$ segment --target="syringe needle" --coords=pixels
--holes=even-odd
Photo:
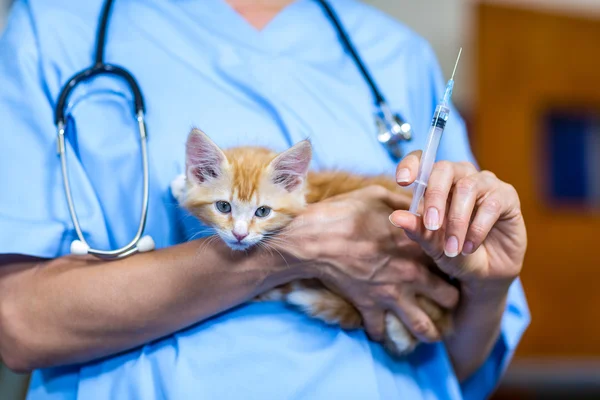
[[[458,63],[459,62],[462,51],[462,47],[461,47],[458,54],[457,60],[456,60],[452,75],[450,79],[453,80],[457,67]]]
[[[446,86],[443,97],[436,107],[426,145],[421,158],[418,172],[414,184],[413,196],[409,210],[413,215],[419,215],[417,212],[421,200],[425,192],[436,158],[438,147],[450,113],[450,103],[455,80],[453,80],[462,51],[462,46],[459,51],[452,75]]]

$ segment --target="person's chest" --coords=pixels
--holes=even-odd
[[[206,7],[196,4],[193,10],[174,6],[160,8],[139,6],[131,9],[115,7],[109,26],[106,47],[106,62],[119,65],[131,71],[140,85],[146,103],[150,158],[161,165],[176,163],[182,168],[185,138],[193,125],[202,129],[222,147],[253,144],[281,150],[308,137],[314,144],[314,167],[350,169],[363,172],[393,172],[394,163],[377,141],[373,113],[373,99],[368,88],[351,59],[343,51],[333,29],[324,17],[315,24],[317,28],[327,27],[331,32],[315,35],[310,26],[304,26],[299,33],[289,33],[286,26],[306,13],[307,2],[301,2],[278,16],[265,31],[259,33],[246,26],[213,1],[208,1]],[[123,101],[132,97],[124,83],[117,80],[100,79],[74,93],[72,101],[86,117],[77,119],[79,145],[89,142],[88,148],[97,150],[126,143],[135,144],[135,120],[125,121],[132,108]],[[116,101],[97,94],[112,91],[123,98],[120,107],[128,107],[117,116],[109,114]],[[199,11],[221,13],[217,17],[197,20],[204,15]],[[78,51],[88,55],[93,46],[92,40],[86,50],[83,40]],[[220,30],[214,26],[220,22],[228,27]],[[99,151],[102,157],[110,156],[108,151]],[[314,14],[316,5],[310,4],[309,11]],[[88,132],[84,127],[103,133]]]
[[[268,146],[278,152],[308,137],[313,145],[313,168],[336,168],[365,173],[394,173],[395,164],[377,140],[372,111],[373,100],[367,86],[353,63],[343,51],[333,30],[323,36],[325,42],[311,41],[317,37],[306,30],[307,40],[298,39],[297,35],[277,38],[287,32],[286,25],[293,15],[275,21],[268,31],[258,34],[239,26],[220,30],[210,23],[203,24],[180,8],[170,7],[159,10],[140,7],[112,15],[106,47],[106,61],[127,68],[139,83],[146,105],[151,200],[150,204],[149,229],[173,222],[174,199],[169,195],[169,185],[176,176],[184,172],[186,137],[193,126],[202,129],[222,148],[240,145]],[[114,214],[113,208],[126,215],[138,216],[142,180],[139,141],[130,92],[124,82],[113,78],[101,77],[83,85],[73,92],[68,112],[73,122],[70,140],[86,174],[107,214]],[[91,52],[93,41],[78,40],[71,54],[86,54]],[[121,225],[118,236],[127,237],[134,228],[133,224],[124,221],[107,223]],[[68,57],[64,62],[64,76],[74,72],[74,61]],[[232,17],[223,15],[224,22]],[[134,10],[138,18],[131,17]]]

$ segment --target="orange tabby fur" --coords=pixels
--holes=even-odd
[[[306,142],[297,144],[285,152],[278,154],[266,148],[246,146],[232,148],[221,151],[203,132],[194,129],[188,137],[185,185],[173,191],[181,204],[207,225],[215,227],[225,242],[235,249],[242,249],[244,242],[235,241],[229,232],[245,228],[251,245],[258,244],[272,233],[284,227],[309,204],[371,185],[378,185],[390,190],[407,194],[407,208],[410,202],[410,193],[398,186],[394,180],[384,176],[363,176],[341,171],[309,172],[307,163],[310,159],[310,144]],[[312,317],[317,318],[329,324],[336,324],[345,329],[354,329],[362,327],[362,318],[357,309],[342,297],[330,291],[317,280],[299,280],[273,289],[256,297],[257,301],[284,301],[295,306]],[[393,355],[400,356],[413,350],[418,342],[392,313],[386,316],[386,337],[383,345]],[[425,297],[418,297],[419,304],[443,333],[450,330],[450,314]],[[272,210],[269,218],[259,218],[249,213],[260,206],[269,206]],[[227,201],[233,209],[228,213],[221,213],[214,207],[217,201]],[[175,191],[186,193],[177,195]]]

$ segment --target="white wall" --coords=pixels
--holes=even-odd
[[[562,12],[591,17],[600,17],[600,0],[447,0],[363,0],[380,8],[404,23],[429,40],[436,52],[447,80],[452,72],[458,50],[462,45],[463,49],[459,68],[455,77],[456,85],[453,98],[458,104],[466,108],[470,108],[472,95],[474,90],[474,56],[473,41],[474,35],[473,6],[478,3],[503,3],[555,12]]]
[[[6,14],[8,10],[9,4],[13,1],[11,0],[0,0],[0,34],[3,30],[3,29],[5,22]]]

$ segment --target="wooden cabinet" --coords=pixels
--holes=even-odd
[[[600,20],[489,4],[481,4],[476,7],[476,52],[477,90],[472,138],[475,153],[482,167],[494,171],[500,178],[513,184],[520,194],[528,232],[528,251],[522,277],[532,316],[532,322],[518,349],[514,365],[525,359],[552,360],[561,368],[561,361],[600,360],[600,205],[596,199],[556,198],[549,189],[557,175],[573,168],[571,164],[581,162],[580,155],[570,149],[550,146],[552,132],[548,117],[550,112],[571,113],[576,120],[584,113],[592,118],[600,116]],[[600,148],[585,144],[587,174],[600,177]],[[559,156],[561,161],[552,165],[552,158]],[[600,140],[600,123],[595,134]]]
[[[473,140],[474,150],[482,167],[494,171],[500,178],[513,184],[520,194],[528,231],[529,246],[522,277],[532,314],[532,322],[518,351],[520,357],[600,357],[600,204],[585,206],[580,202],[559,202],[547,195],[549,164],[547,113],[553,110],[587,110],[600,116],[600,20],[586,19],[486,4],[477,7],[477,96]]]

